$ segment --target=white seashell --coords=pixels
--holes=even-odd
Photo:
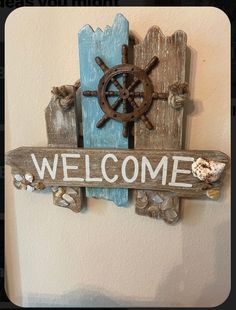
[[[34,191],[34,187],[30,185],[27,185],[26,190],[30,192],[33,192]]]
[[[13,185],[14,183],[14,186],[18,189],[20,189],[23,190],[21,189],[25,190],[26,189],[26,185],[24,183],[14,180]]]
[[[212,183],[217,181],[220,177],[225,167],[225,164],[220,162],[218,162],[211,160],[209,161],[202,158],[198,158],[195,162],[192,163],[192,172],[195,177],[196,177],[200,180],[208,183]]]
[[[66,194],[71,195],[77,195],[78,194],[73,188],[69,187],[67,187],[66,190]]]
[[[26,173],[25,176],[25,178],[28,182],[32,183],[34,178],[32,174],[30,173]]]
[[[60,198],[55,198],[54,200],[54,204],[61,207],[67,207],[69,204],[64,200]]]
[[[62,198],[67,202],[70,204],[75,202],[73,198],[69,195],[67,194],[63,194]]]
[[[156,194],[156,195],[152,197],[152,200],[157,204],[159,204],[163,202],[163,200],[160,196]]]
[[[24,179],[23,178],[20,174],[16,174],[15,176],[14,174],[14,179],[18,182],[20,182]]]

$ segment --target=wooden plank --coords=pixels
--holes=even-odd
[[[186,34],[182,31],[177,31],[171,36],[164,36],[160,29],[154,26],[148,32],[143,42],[134,46],[134,64],[142,68],[148,63],[153,56],[159,57],[159,64],[149,75],[153,83],[154,91],[164,93],[169,92],[169,86],[177,82],[181,83],[185,82],[186,43],[187,39]],[[144,124],[140,121],[135,124],[134,131],[134,149],[181,149],[182,147],[182,136],[183,108],[175,109],[166,100],[154,100],[152,106],[147,115],[154,127],[154,129],[150,131],[146,129]],[[175,223],[180,217],[179,198],[171,193],[137,191],[136,196],[136,213],[160,218],[160,214],[164,214],[163,219],[170,223]],[[168,212],[160,213],[159,210],[169,210]]]
[[[200,197],[205,194],[206,189],[219,188],[219,182],[208,184],[201,181],[192,174],[191,164],[199,158],[204,158],[210,161],[227,164],[229,158],[224,153],[216,151],[189,151],[137,150],[92,149],[70,148],[54,148],[32,147],[22,147],[11,151],[7,154],[6,163],[25,172],[31,173],[34,177],[35,181],[42,181],[45,186],[74,186],[87,187],[100,186],[110,188],[127,188],[171,191],[182,197]]]
[[[99,27],[95,32],[88,24],[82,28],[79,34],[79,46],[80,68],[81,92],[87,90],[97,90],[99,81],[103,74],[102,70],[95,61],[95,57],[101,57],[107,66],[111,67],[115,65],[120,64],[122,59],[121,50],[123,44],[128,44],[128,35],[129,31],[128,26],[128,22],[123,15],[119,14],[116,16],[112,27],[107,26],[103,32]],[[128,148],[128,139],[123,137],[122,132],[122,124],[113,120],[106,122],[105,126],[99,129],[95,125],[102,117],[104,115],[99,105],[96,97],[89,97],[81,96],[82,105],[83,127],[83,139],[85,148],[97,148],[101,147],[108,148]],[[119,206],[124,206],[128,204],[128,189],[91,188],[86,188],[86,196],[91,197],[104,198],[112,201]],[[111,87],[110,90],[115,89]]]
[[[69,103],[68,107],[60,105],[60,99],[65,101],[66,100],[56,96],[53,96],[50,102],[45,111],[45,116],[47,132],[48,142],[48,146],[53,147],[78,147],[78,123],[76,119],[75,106],[75,101],[80,99],[75,97],[75,91],[78,87],[70,86],[63,86],[63,89],[67,91],[67,95],[71,99],[65,103]],[[82,189],[79,187],[67,187],[69,186],[59,187],[58,186],[53,188],[53,200],[55,205],[68,208],[75,212],[80,212],[82,207]],[[60,88],[54,88],[54,92],[60,92]],[[76,103],[79,105],[79,102]],[[67,200],[63,199],[66,198]]]

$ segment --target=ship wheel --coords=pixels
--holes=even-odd
[[[141,119],[149,130],[153,129],[153,126],[146,115],[146,114],[152,103],[152,99],[163,99],[156,93],[154,91],[152,83],[148,75],[150,73],[154,66],[158,64],[158,59],[155,55],[146,66],[144,70],[134,65],[128,64],[128,49],[127,45],[122,45],[122,64],[109,68],[107,66],[100,57],[96,57],[95,60],[104,73],[103,77],[100,80],[98,86],[98,91],[83,91],[83,96],[97,96],[99,104],[105,115],[97,122],[96,127],[101,128],[110,118],[123,123],[123,136],[128,137],[128,123]],[[142,91],[135,91],[135,88],[140,84],[142,84]],[[111,84],[115,85],[116,91],[108,90]],[[109,97],[119,97],[112,103],[110,103]],[[122,114],[119,108],[122,103],[123,105]],[[120,82],[122,76],[122,86]],[[128,84],[128,79],[132,81]]]

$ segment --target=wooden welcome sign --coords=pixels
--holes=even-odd
[[[122,15],[118,13],[112,27],[108,27],[103,31],[98,28],[95,32],[88,24],[79,33],[80,79],[75,84],[52,88],[53,97],[45,112],[48,137],[48,147],[21,147],[9,152],[6,157],[6,164],[11,165],[15,186],[19,189],[24,189],[29,191],[42,190],[49,186],[52,190],[55,204],[79,212],[84,206],[82,187],[86,188],[85,196],[112,200],[117,206],[126,206],[128,202],[128,189],[135,189],[135,209],[137,214],[150,216],[154,218],[163,218],[165,222],[172,224],[177,222],[180,217],[179,197],[188,197],[217,199],[220,194],[220,188],[223,174],[229,160],[223,152],[200,150],[192,151],[182,150],[182,131],[184,106],[187,102],[188,88],[185,78],[186,56],[186,34],[179,30],[169,37],[165,37],[158,27],[152,27],[143,42],[137,43],[129,37],[128,22]],[[133,63],[129,61],[129,53],[133,50]]]

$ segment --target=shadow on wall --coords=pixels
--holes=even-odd
[[[225,240],[225,236],[228,236],[230,232],[230,225],[229,221],[225,221],[218,226],[212,233],[214,237],[215,247],[215,251],[212,256],[216,260],[212,263],[214,272],[212,275],[212,279],[206,286],[202,286],[200,294],[197,292],[199,284],[199,273],[202,273],[204,279],[204,261],[208,261],[209,257],[207,251],[203,254],[200,248],[194,247],[194,245],[189,238],[184,238],[183,247],[183,264],[175,266],[169,273],[168,277],[160,285],[156,294],[156,300],[159,306],[178,307],[211,307],[219,305],[224,302],[230,292],[230,270],[229,266],[230,262],[230,242],[226,243]],[[186,236],[186,233],[183,226],[183,236]],[[159,296],[163,301],[162,303],[158,297]],[[194,232],[194,236],[196,236],[196,232]],[[197,282],[193,282],[195,278]],[[168,305],[166,300],[169,300]]]
[[[229,293],[229,283],[230,279],[229,264],[229,257],[230,243],[225,243],[225,236],[229,234],[229,222],[225,221],[216,228],[216,231],[212,230],[212,235],[215,239],[210,241],[216,243],[215,252],[211,255],[216,259],[212,264],[214,272],[211,280],[206,286],[202,286],[200,294],[196,292],[199,288],[199,280],[195,284],[194,279],[199,279],[199,272],[204,272],[204,262],[209,259],[209,253],[205,252],[205,257],[203,257],[202,249],[194,246],[191,242],[191,238],[184,238],[183,247],[183,263],[174,267],[169,273],[168,277],[157,286],[156,295],[152,300],[148,299],[137,299],[137,297],[121,297],[112,292],[90,286],[86,286],[82,285],[71,291],[67,292],[63,295],[49,295],[29,294],[26,298],[23,306],[44,307],[162,307],[171,306],[180,307],[192,306],[199,307],[211,307],[223,303]],[[185,237],[186,232],[183,225],[183,234]],[[196,237],[196,230],[192,237]],[[193,224],[192,230],[195,229]]]

